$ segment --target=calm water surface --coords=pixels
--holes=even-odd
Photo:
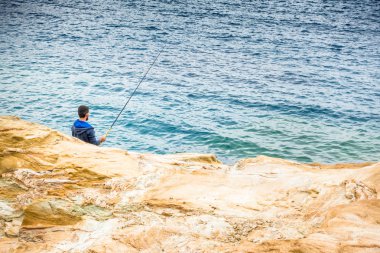
[[[304,162],[322,162],[331,163],[357,161],[380,160],[380,1],[324,1],[320,0],[300,1],[126,1],[0,1],[0,115],[17,115],[25,119],[41,123],[70,135],[70,125],[76,118],[76,107],[81,104],[90,105],[92,112],[90,122],[96,129],[98,135],[104,134],[149,65],[160,50],[166,48],[111,133],[105,145],[141,152],[167,153],[184,152],[216,153],[222,161],[230,163],[245,157],[253,157],[261,154]]]

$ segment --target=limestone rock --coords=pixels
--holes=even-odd
[[[24,121],[15,117],[1,116],[0,124],[0,252],[380,252],[380,162],[369,162],[358,164],[338,164],[334,165],[304,164],[263,156],[244,159],[232,166],[222,164],[212,154],[175,154],[167,155],[139,154],[113,148],[99,147],[85,143],[40,125]]]

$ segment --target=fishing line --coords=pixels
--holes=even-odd
[[[127,101],[124,105],[108,130],[105,135],[105,137],[107,137],[112,128],[124,110],[131,99],[134,95],[141,84],[144,80],[150,70],[155,63],[158,58],[165,48],[167,46],[165,45],[159,52],[152,63],[147,70],[140,80],[138,84]]]

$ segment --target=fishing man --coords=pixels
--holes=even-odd
[[[106,140],[106,136],[101,136],[98,140],[96,137],[94,128],[87,122],[89,118],[90,113],[89,111],[89,107],[84,105],[82,105],[78,107],[78,113],[79,119],[76,120],[71,128],[72,132],[72,136],[77,138],[85,142],[90,143],[95,145],[99,145]]]

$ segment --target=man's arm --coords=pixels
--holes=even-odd
[[[88,133],[88,138],[90,143],[95,145],[99,145],[101,142],[101,140],[97,140],[96,138],[94,129],[90,129]]]

